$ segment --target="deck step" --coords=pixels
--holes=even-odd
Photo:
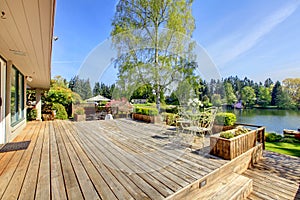
[[[214,183],[203,187],[190,193],[186,198],[187,199],[204,200],[202,199],[209,200],[239,200],[246,199],[252,191],[252,179],[250,179],[242,175],[240,175],[236,173],[232,173],[230,174],[225,176],[219,179]]]

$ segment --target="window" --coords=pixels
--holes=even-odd
[[[24,76],[14,67],[12,68],[11,77],[11,122],[12,126],[16,125],[16,124],[24,119]]]

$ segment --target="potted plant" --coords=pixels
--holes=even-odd
[[[86,119],[85,111],[83,107],[79,107],[75,109],[74,114],[74,121],[85,121]]]
[[[218,156],[228,160],[234,159],[236,157],[244,153],[250,149],[256,146],[257,136],[257,130],[249,130],[242,126],[238,126],[234,129],[220,132],[219,136],[216,135],[210,136],[210,154]]]

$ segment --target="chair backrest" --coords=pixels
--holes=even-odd
[[[198,124],[199,128],[200,127],[206,128],[211,130],[213,126],[216,115],[218,108],[214,107],[210,107],[212,108],[208,108],[204,110],[205,111],[201,113],[200,118]]]
[[[187,112],[187,108],[183,106],[179,106],[181,107],[178,107],[178,112],[180,120],[181,119],[189,119],[190,118]]]

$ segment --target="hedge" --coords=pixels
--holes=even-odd
[[[281,141],[283,137],[281,135],[274,133],[266,133],[265,135],[267,143],[268,142],[280,142],[280,139]]]
[[[236,115],[232,113],[222,112],[219,113],[218,112],[215,119],[215,123],[219,125],[228,126],[233,126],[235,124],[236,120]]]
[[[178,107],[177,106],[175,107],[169,108],[171,107],[166,108],[166,112],[169,113],[178,114]]]
[[[141,107],[137,107],[134,109],[134,113],[139,114],[147,115],[156,116],[158,115],[158,110],[155,108]]]

